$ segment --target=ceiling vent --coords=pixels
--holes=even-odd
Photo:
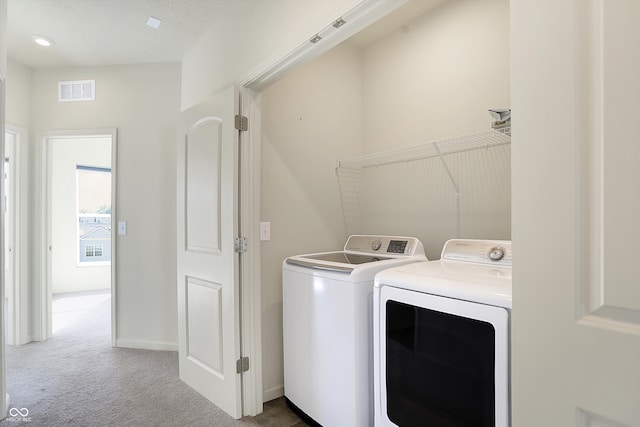
[[[95,80],[82,80],[80,81],[70,81],[58,82],[58,98],[59,102],[84,101],[90,101],[95,100]]]

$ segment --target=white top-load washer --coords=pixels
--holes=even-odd
[[[510,315],[512,300],[511,241],[454,239],[445,243],[440,260],[413,264],[386,270],[376,275],[374,290],[374,372],[375,426],[451,426],[510,427],[509,371],[510,361],[509,345]]]
[[[353,235],[348,238],[343,250],[288,257],[283,264],[283,327],[284,361],[284,393],[288,403],[316,423],[328,427],[339,426],[368,427],[373,424],[373,356],[372,326],[373,314],[372,300],[374,275],[384,269],[415,262],[426,261],[423,245],[417,238],[409,237],[362,235]]]

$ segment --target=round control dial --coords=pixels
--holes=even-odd
[[[505,254],[505,249],[501,247],[493,247],[490,251],[488,255],[491,260],[494,261],[498,261],[504,258]]]
[[[376,240],[371,243],[371,248],[375,251],[379,250],[382,246],[382,242],[380,240]]]

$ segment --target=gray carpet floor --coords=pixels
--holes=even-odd
[[[7,347],[7,389],[10,396],[10,408],[15,408],[0,426],[15,426],[21,424],[32,426],[290,426],[305,425],[279,401],[265,405],[265,412],[258,417],[235,420],[179,380],[177,352],[112,348],[109,322],[110,300],[106,300],[72,327],[63,328],[47,341]]]

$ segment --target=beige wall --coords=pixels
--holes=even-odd
[[[510,107],[509,86],[509,0],[447,0],[363,51],[364,86],[364,134],[365,152],[370,153],[460,136],[489,130],[491,121],[487,109]]]
[[[215,22],[210,29],[194,46],[183,60],[182,73],[182,106],[183,110],[231,85],[243,80],[306,41],[313,33],[337,18],[345,6],[356,4],[363,0],[328,0],[316,1],[283,0],[276,2],[264,1],[250,2],[227,2],[226,6],[231,7],[233,18]]]
[[[8,63],[8,67],[6,91],[6,123],[26,129],[30,129],[31,115],[31,97],[32,69],[16,61],[9,59]]]
[[[32,98],[33,111],[32,126],[35,136],[43,131],[117,128],[117,171],[118,179],[116,217],[113,221],[124,220],[128,225],[128,234],[117,238],[117,343],[122,346],[161,348],[176,348],[177,336],[177,306],[175,284],[175,184],[177,123],[180,103],[180,63],[165,63],[160,64],[75,68],[39,69],[33,71]],[[57,103],[57,81],[96,79],[96,101]]]
[[[6,36],[7,20],[7,0],[0,0],[0,39],[4,41]],[[0,80],[4,80],[7,74],[7,64],[6,47],[5,43],[0,43]]]
[[[52,293],[76,292],[106,289],[111,289],[111,265],[78,266],[77,192],[72,190],[77,188],[77,165],[107,168],[111,168],[111,138],[97,137],[95,138],[82,138],[54,139],[52,143],[52,247]]]
[[[338,183],[334,172],[335,158],[354,156],[362,151],[362,104],[361,63],[358,49],[343,44],[314,61],[295,70],[290,76],[263,92],[262,187],[262,221],[271,221],[271,241],[262,243],[263,363],[263,384],[266,400],[282,394],[283,375],[282,354],[282,305],[281,264],[285,257],[295,254],[333,250],[343,245],[346,238],[340,205]]]
[[[493,120],[487,111],[492,108],[510,108],[509,45],[509,0],[448,0],[363,50],[364,110],[364,153],[374,153],[490,131]],[[446,240],[455,238],[510,239],[511,222],[510,209],[510,147],[502,147],[448,156],[446,162],[455,186],[439,159],[367,169],[364,173],[360,226],[348,228],[350,232],[417,236],[422,240],[429,259],[437,259]]]
[[[488,108],[509,107],[509,0],[451,0],[362,50],[345,43],[297,70],[263,92],[263,159],[262,220],[271,222],[271,241],[262,243],[263,363],[263,384],[267,401],[282,389],[282,262],[288,255],[340,249],[347,238],[335,168],[335,160],[491,129]],[[377,228],[363,230],[372,233],[392,233],[406,229],[408,235],[415,235],[424,218],[405,219],[393,227],[381,227],[402,212],[402,207],[391,206],[389,214]],[[416,187],[425,184],[387,177],[387,191]],[[434,254],[438,254],[443,242],[436,241]],[[388,195],[380,195],[379,205],[384,203]],[[410,207],[416,199],[406,200]],[[441,226],[433,221],[433,228]]]

